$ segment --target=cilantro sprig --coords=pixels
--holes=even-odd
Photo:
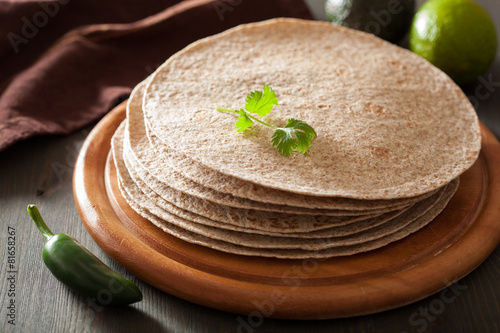
[[[286,125],[282,128],[274,126],[265,122],[253,115],[254,114],[263,117],[270,113],[274,105],[278,105],[278,100],[275,93],[271,87],[265,85],[262,91],[255,90],[248,95],[246,99],[245,109],[242,108],[238,110],[217,107],[216,110],[224,112],[228,112],[238,114],[235,125],[237,132],[242,132],[253,126],[255,121],[274,130],[271,142],[282,155],[287,156],[291,155],[294,149],[299,151],[305,154],[312,144],[312,139],[318,135],[313,128],[303,121],[292,118],[288,119]]]

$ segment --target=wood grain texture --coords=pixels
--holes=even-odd
[[[243,314],[259,311],[271,318],[292,319],[320,319],[346,317],[377,312],[401,306],[435,293],[453,283],[474,269],[487,257],[500,241],[500,225],[496,222],[500,216],[500,208],[496,204],[500,199],[500,169],[494,167],[500,163],[500,144],[483,125],[483,143],[480,157],[473,167],[461,176],[460,187],[444,211],[428,226],[404,239],[377,250],[361,254],[325,260],[285,260],[250,257],[229,254],[188,243],[167,234],[139,215],[127,204],[118,187],[116,171],[109,152],[111,138],[125,116],[126,103],[122,103],[107,115],[92,131],[81,149],[74,172],[74,196],[80,215],[89,232],[99,245],[115,260],[151,285],[187,300],[218,309]],[[205,287],[203,294],[197,291]]]
[[[72,173],[76,155],[91,127],[71,135],[35,138],[19,143],[0,153],[0,332],[209,332],[278,332],[381,332],[500,332],[500,246],[479,266],[442,295],[438,293],[410,305],[376,314],[343,319],[312,321],[261,319],[214,310],[179,299],[140,281],[109,257],[93,240],[81,222],[72,197]],[[145,300],[129,307],[101,309],[93,307],[82,298],[71,292],[51,276],[41,260],[42,237],[29,219],[25,209],[28,203],[36,203],[52,229],[57,232],[63,232],[73,235],[85,246],[111,267],[136,282],[143,292]],[[16,259],[18,263],[18,278],[16,286],[16,326],[9,325],[6,320],[7,293],[6,246],[8,225],[16,228]],[[489,92],[489,96],[480,100],[476,108],[480,119],[500,138],[500,89],[497,85],[487,92],[479,82],[463,88],[466,95],[475,97],[477,88],[482,93]],[[477,0],[487,8],[493,17],[500,37],[500,6],[497,0]],[[496,60],[485,76],[492,75],[492,81],[500,82],[500,51]],[[322,0],[311,0],[321,6]]]

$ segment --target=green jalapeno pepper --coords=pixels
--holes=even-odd
[[[122,305],[134,303],[142,300],[142,293],[134,283],[112,270],[101,261],[94,255],[81,245],[72,237],[66,234],[55,234],[48,228],[35,205],[28,205],[27,210],[36,225],[47,241],[43,248],[42,257],[45,264],[57,279],[70,288],[84,296],[90,297],[94,300],[103,305]]]

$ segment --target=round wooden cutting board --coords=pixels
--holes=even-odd
[[[379,249],[361,254],[325,260],[288,260],[232,255],[185,242],[165,233],[137,214],[127,205],[118,188],[115,168],[109,153],[111,136],[125,117],[125,103],[111,111],[93,130],[84,143],[75,166],[73,183],[76,206],[87,230],[102,249],[120,264],[144,281],[166,292],[184,299],[213,308],[245,315],[290,319],[321,319],[353,316],[377,312],[411,303],[439,291],[471,272],[493,251],[500,241],[500,145],[491,132],[482,125],[483,144],[480,157],[473,167],[461,176],[460,187],[444,211],[426,227],[404,239]]]

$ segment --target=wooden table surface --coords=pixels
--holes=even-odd
[[[77,154],[92,125],[69,136],[39,137],[20,142],[0,153],[0,259],[0,331],[5,332],[268,332],[500,332],[500,246],[476,270],[443,291],[405,307],[361,317],[320,321],[271,320],[227,313],[203,307],[164,293],[140,281],[114,262],[97,246],[84,227],[75,208],[72,191],[72,171]],[[44,240],[26,213],[27,203],[36,203],[50,227],[57,233],[66,233],[73,236],[111,267],[137,283],[144,295],[144,301],[127,307],[115,308],[102,308],[73,293],[54,278],[42,262],[41,255]],[[464,89],[478,111],[480,119],[500,138],[500,52],[497,52],[495,63],[478,81]],[[500,37],[500,2],[496,0],[480,0],[493,17]],[[13,267],[9,267],[8,245],[15,247]],[[321,7],[321,0],[309,0],[313,6]],[[15,234],[15,243],[8,244],[10,234]]]

